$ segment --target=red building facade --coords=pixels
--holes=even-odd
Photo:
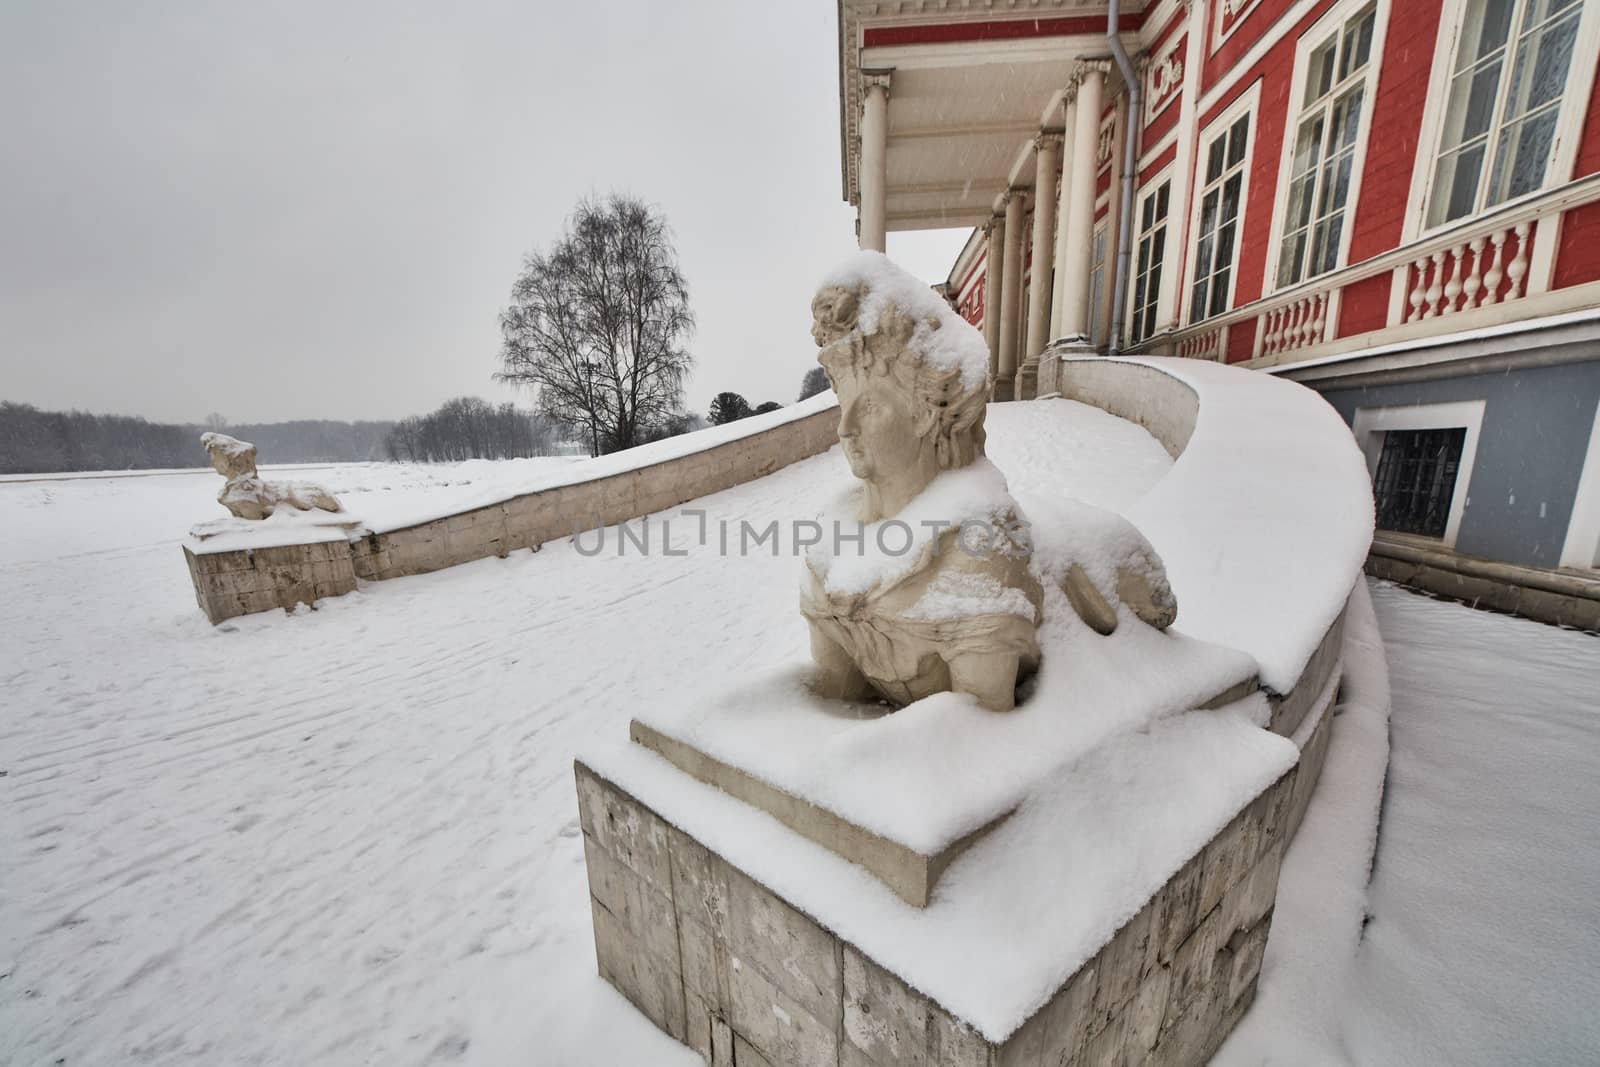
[[[1235,363],[1305,381],[1345,415],[1373,464],[1382,544],[1392,536],[1427,554],[1430,567],[1482,560],[1593,579],[1600,559],[1600,4],[1583,0],[1195,0],[1121,4],[1113,38],[1104,5],[842,1],[840,61],[845,198],[861,207],[863,246],[883,247],[881,230],[972,226],[946,284],[959,310],[989,337],[997,400],[1050,393],[1054,359],[1091,352],[1182,356]],[[1552,596],[1600,601],[1600,587],[1564,587]]]

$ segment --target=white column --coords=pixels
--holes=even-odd
[[[1008,192],[1005,207],[1003,267],[1001,282],[1001,301],[999,335],[998,370],[994,385],[994,399],[1011,401],[1017,367],[1019,322],[1021,295],[1023,224],[1025,190],[1013,189]]]
[[[991,380],[998,377],[999,334],[1001,315],[1005,225],[1003,216],[995,216],[985,225],[986,243],[984,303],[984,332],[989,351]]]
[[[1061,321],[1064,301],[1065,263],[1069,232],[1069,199],[1073,171],[1078,164],[1075,158],[1075,146],[1066,145],[1062,155],[1062,172],[1058,190],[1058,222],[1054,252],[1054,277],[1049,336],[1057,338],[1062,336]],[[1067,88],[1064,98],[1064,128],[1067,137],[1075,138],[1076,108],[1076,86]]]
[[[1067,214],[1067,244],[1062,291],[1063,302],[1060,336],[1067,339],[1086,338],[1088,333],[1088,286],[1091,261],[1096,165],[1105,73],[1110,65],[1106,60],[1081,63],[1073,140],[1074,165]]]
[[[1062,136],[1048,131],[1035,140],[1036,161],[1032,237],[1033,256],[1030,277],[1026,341],[1013,395],[1018,399],[1032,399],[1036,393],[1039,356],[1049,340],[1053,282],[1052,271],[1057,199],[1056,176],[1061,154]]]
[[[861,248],[883,252],[886,248],[886,167],[887,111],[890,76],[888,72],[866,72],[863,77],[863,102],[860,126],[860,151],[858,169],[859,220],[859,243]]]

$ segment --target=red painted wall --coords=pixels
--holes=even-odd
[[[1399,246],[1417,152],[1423,103],[1427,95],[1440,18],[1441,0],[1401,0],[1392,4],[1358,200],[1356,204],[1348,262],[1355,263]]]
[[[1564,216],[1552,282],[1553,289],[1600,280],[1600,201],[1569,212]],[[1590,99],[1572,177],[1576,178],[1600,172],[1600,77],[1597,77]]]
[[[1211,19],[1206,29],[1206,59],[1203,65],[1201,92],[1215,85],[1242,60],[1245,54],[1290,8],[1296,0],[1258,0],[1254,7],[1244,13],[1236,29],[1214,53],[1210,47],[1215,38],[1216,20],[1227,18],[1222,2],[1211,5]]]
[[[1164,168],[1171,164],[1176,157],[1176,146],[1171,146],[1160,154],[1151,164],[1139,173],[1135,190],[1135,198],[1139,197],[1145,192],[1150,181]]]

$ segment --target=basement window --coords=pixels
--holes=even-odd
[[[1374,480],[1374,491],[1378,529],[1443,539],[1448,524],[1467,431],[1464,427],[1390,431],[1385,432]]]

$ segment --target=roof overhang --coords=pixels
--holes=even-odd
[[[1033,186],[1033,140],[1041,130],[1060,129],[1060,99],[1077,60],[1107,55],[1105,3],[1076,0],[1042,0],[1029,6],[1025,16],[1002,2],[839,0],[843,193],[847,203],[858,204],[859,121],[863,71],[891,71],[888,109],[886,219],[890,231],[977,225],[992,216],[998,198],[1009,188]],[[1136,52],[1144,2],[1121,4],[1118,25],[1128,51]]]

